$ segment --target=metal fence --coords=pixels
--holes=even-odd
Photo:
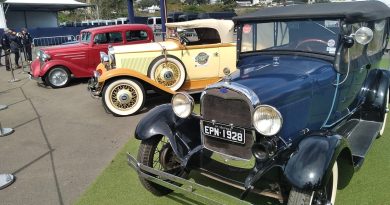
[[[51,46],[56,45],[67,44],[76,42],[79,38],[79,37],[72,35],[67,35],[65,36],[59,36],[45,37],[33,38],[33,42],[34,46]]]

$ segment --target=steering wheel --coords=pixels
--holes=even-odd
[[[183,34],[184,35],[180,35],[180,40],[181,42],[186,44],[190,42],[190,40]]]
[[[296,49],[297,49],[303,46],[303,45],[311,43],[311,44],[315,43],[318,44],[322,44],[326,46],[328,46],[328,43],[326,41],[319,39],[308,39],[298,42],[295,48]],[[310,51],[312,51],[312,48],[308,45],[306,45],[306,48]]]

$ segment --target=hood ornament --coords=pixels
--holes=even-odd
[[[280,62],[279,63],[280,57],[273,57],[273,66],[279,66]]]
[[[231,73],[229,68],[225,67],[223,70],[224,76],[225,74],[224,78],[224,82],[226,83],[230,83],[231,77],[230,75]]]

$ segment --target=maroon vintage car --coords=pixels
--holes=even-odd
[[[116,45],[145,43],[154,41],[154,36],[151,28],[146,25],[140,24],[125,24],[123,25],[119,25],[99,27],[82,30],[81,33],[79,42],[74,44],[48,47],[41,48],[37,54],[37,58],[32,62],[30,75],[33,79],[37,79],[54,88],[66,87],[72,77],[79,78],[92,77],[93,73],[100,61],[100,51],[107,53],[109,45],[115,46]]]

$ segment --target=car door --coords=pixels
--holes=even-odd
[[[182,61],[186,68],[187,76],[187,80],[196,80],[208,78],[218,77],[220,61],[219,49],[218,44],[208,44],[204,45],[186,46],[182,51]]]
[[[124,35],[122,31],[112,31],[108,32],[97,33],[93,36],[92,40],[91,51],[90,49],[89,67],[88,69],[92,71],[96,69],[97,66],[100,62],[100,53],[101,51],[107,53],[108,51],[108,46],[110,45],[114,46],[119,45],[123,45],[124,43]]]

